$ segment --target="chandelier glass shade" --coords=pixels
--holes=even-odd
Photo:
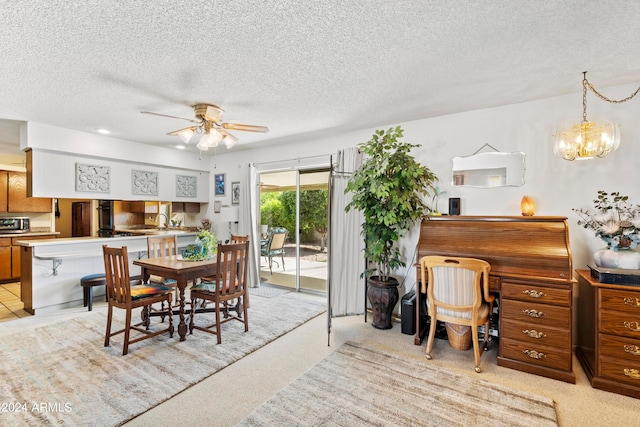
[[[610,103],[622,103],[631,99],[640,92],[640,87],[630,96],[621,100],[613,100],[606,97],[596,90],[586,77],[586,72],[583,72],[583,78],[582,82],[583,90],[583,119],[581,123],[559,129],[555,133],[554,153],[558,156],[566,160],[587,159],[591,159],[595,157],[605,157],[611,152],[617,150],[620,144],[620,129],[617,123],[609,121],[595,122],[587,120],[587,88],[591,89],[599,98]]]
[[[559,129],[556,133],[554,151],[556,155],[566,160],[572,160],[579,159],[584,160],[596,157],[605,157],[611,152],[616,150],[620,144],[620,133],[618,124],[610,121],[596,122],[590,121],[586,121],[578,124]]]

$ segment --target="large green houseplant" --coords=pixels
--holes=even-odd
[[[389,285],[395,289],[395,301],[390,309],[391,312],[397,301],[397,282],[390,273],[398,268],[406,266],[397,243],[429,209],[424,200],[435,189],[436,175],[428,168],[418,163],[410,153],[412,149],[420,146],[399,140],[403,137],[403,129],[399,126],[385,131],[377,130],[369,141],[358,146],[364,154],[365,160],[358,170],[353,174],[348,183],[345,192],[352,193],[352,199],[345,209],[348,213],[352,208],[363,212],[362,234],[365,240],[365,258],[376,267],[367,269],[364,273],[371,283]],[[376,306],[370,293],[369,298],[374,310],[374,326],[379,327],[376,323]],[[390,311],[388,320],[384,319],[382,328],[390,327]],[[381,298],[385,300],[389,297],[385,295]]]

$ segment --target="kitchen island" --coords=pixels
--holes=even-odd
[[[46,311],[76,306],[83,303],[83,290],[80,284],[80,279],[88,274],[104,273],[104,263],[101,245],[116,247],[126,246],[129,254],[129,267],[131,276],[140,275],[140,268],[132,264],[133,260],[147,258],[147,235],[118,237],[88,237],[30,240],[26,237],[16,242],[21,248],[21,297],[25,311],[35,315],[37,311]],[[183,247],[195,241],[196,231],[166,230],[153,234],[158,235],[177,235],[179,247]],[[96,289],[96,295],[104,295],[104,289]]]

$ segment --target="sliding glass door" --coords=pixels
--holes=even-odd
[[[318,292],[327,292],[327,240],[328,218],[327,214],[329,169],[315,170],[294,170],[263,172],[259,174],[260,190],[260,228],[261,244],[260,273],[261,283],[288,288]]]

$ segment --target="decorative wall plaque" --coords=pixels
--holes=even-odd
[[[197,197],[197,176],[176,175],[176,197]]]
[[[76,163],[76,191],[93,192],[101,192],[108,193],[110,190],[110,166],[99,166]]]
[[[145,195],[158,196],[158,172],[154,172],[138,170],[132,170],[132,195]]]

